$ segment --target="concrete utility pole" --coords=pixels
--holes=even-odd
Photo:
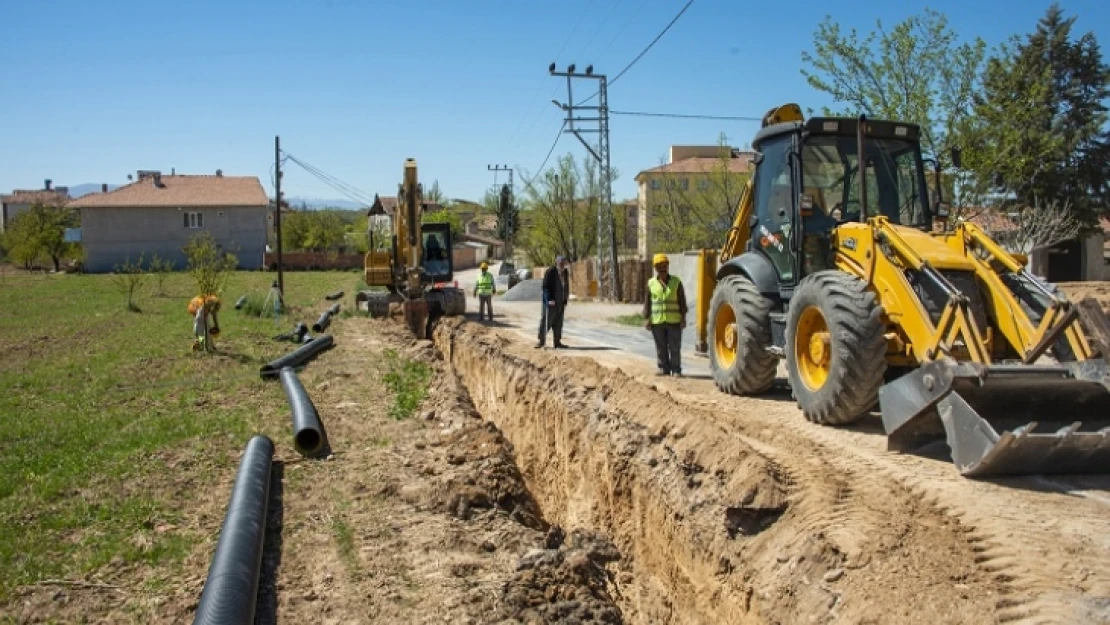
[[[575,135],[598,162],[602,189],[598,213],[597,275],[599,283],[599,297],[621,301],[617,242],[612,205],[609,128],[609,112],[607,96],[607,75],[594,74],[592,65],[587,65],[585,73],[575,73],[575,64],[570,64],[565,72],[557,72],[552,62],[548,67],[550,75],[567,77],[568,99],[566,105],[552,99],[554,104],[566,112],[567,132]],[[578,106],[573,103],[572,78],[592,79],[599,81],[598,106]],[[582,137],[582,133],[595,133],[599,135],[596,149]],[[575,117],[575,110],[597,111],[597,117]],[[576,127],[574,122],[597,122],[597,129]],[[604,297],[602,287],[607,281],[610,287],[608,298]],[[605,270],[604,260],[610,261],[610,269]]]
[[[275,135],[275,191],[276,199],[275,220],[276,238],[278,281],[278,290],[281,297],[282,309],[284,306],[284,291],[283,270],[282,247],[281,220],[281,209],[282,205],[281,182],[282,177],[280,153],[280,137]]]
[[[500,189],[498,196],[499,203],[498,208],[499,227],[504,241],[504,261],[512,264],[513,254],[513,241],[515,234],[515,189],[513,181],[513,169],[505,165],[487,165],[487,170],[495,172],[508,171],[508,184]]]

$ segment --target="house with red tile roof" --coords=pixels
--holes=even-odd
[[[177,269],[185,269],[187,262],[183,249],[194,234],[209,231],[223,250],[234,253],[238,257],[240,269],[256,270],[262,267],[267,238],[269,199],[258,178],[250,176],[200,175],[164,175],[155,171],[142,171],[135,182],[105,193],[86,195],[67,204],[81,213],[81,241],[86,253],[85,271],[95,273],[112,272],[117,264],[137,260],[142,253],[145,261],[156,255],[174,263]]]

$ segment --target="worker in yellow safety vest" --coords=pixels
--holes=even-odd
[[[483,261],[480,266],[481,272],[476,283],[474,293],[479,299],[479,314],[478,318],[481,322],[483,315],[483,311],[488,310],[488,318],[491,322],[493,317],[492,308],[492,296],[495,291],[495,286],[494,277],[488,270],[488,263]]]
[[[686,318],[688,307],[682,281],[676,276],[669,274],[669,260],[665,253],[654,254],[653,265],[657,274],[648,281],[649,297],[645,299],[643,314],[646,329],[650,330],[653,334],[657,355],[658,375],[669,375],[677,377],[682,375],[681,360],[681,345],[682,331],[686,326]]]
[[[191,299],[186,309],[194,321],[194,342],[192,347],[193,351],[214,350],[214,344],[213,340],[220,332],[217,316],[221,306],[220,300],[217,296],[211,294],[207,295],[199,295]]]

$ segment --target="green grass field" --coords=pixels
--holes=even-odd
[[[242,272],[232,276],[219,317],[222,333],[216,354],[192,353],[192,320],[184,309],[196,290],[189,275],[173,273],[165,283],[166,296],[154,296],[155,280],[148,281],[136,302],[142,312],[128,312],[126,296],[117,291],[109,275],[3,275],[0,279],[0,480],[0,605],[9,601],[14,588],[50,578],[79,579],[107,564],[157,563],[158,574],[147,582],[153,589],[172,580],[174,566],[201,537],[170,531],[190,509],[191,488],[164,488],[173,472],[194,471],[190,478],[197,486],[213,482],[216,472],[234,474],[240,453],[252,433],[269,434],[276,442],[288,436],[288,409],[279,383],[258,379],[260,365],[296,347],[271,337],[290,330],[298,320],[310,325],[330,303],[323,296],[343,288],[342,311],[350,313],[359,272],[286,273],[285,279],[288,316],[280,319],[251,317],[233,308],[241,294],[264,299],[275,273]]]

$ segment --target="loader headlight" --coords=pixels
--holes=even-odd
[[[822,125],[823,131],[830,132],[836,132],[839,127],[839,123],[835,121],[825,121]]]
[[[936,213],[937,217],[946,218],[950,215],[950,204],[943,202],[937,204]]]
[[[902,137],[907,136],[908,132],[908,127],[898,126],[895,129],[895,136]]]

